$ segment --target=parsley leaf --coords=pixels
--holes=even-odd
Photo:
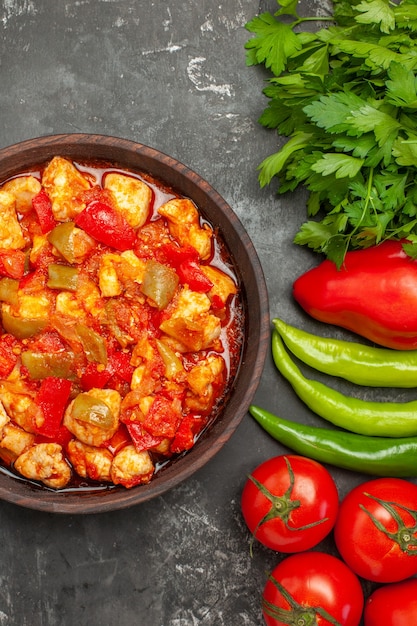
[[[277,132],[282,140],[276,152],[266,157],[258,167],[260,185],[264,187],[277,179],[279,194],[288,193],[303,185],[309,192],[306,210],[309,219],[301,225],[293,240],[325,255],[340,266],[347,250],[367,247],[388,238],[407,238],[406,252],[417,259],[417,116],[417,20],[417,0],[333,0],[333,14],[327,17],[311,15],[300,16],[298,0],[277,0],[278,9],[275,14],[261,13],[245,25],[252,36],[245,44],[248,66],[262,64],[271,72],[263,93],[268,102],[258,119],[260,124]]]

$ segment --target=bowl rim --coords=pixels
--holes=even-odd
[[[116,487],[92,491],[69,490],[57,491],[33,485],[27,480],[9,476],[4,472],[0,472],[0,499],[26,508],[55,513],[85,514],[105,512],[127,508],[157,497],[180,484],[210,461],[229,440],[246,414],[260,382],[269,346],[270,329],[268,293],[261,263],[253,243],[239,218],[228,203],[205,179],[179,160],[157,149],[129,139],[107,135],[83,133],[46,135],[22,141],[0,149],[0,186],[8,178],[28,170],[28,166],[24,166],[19,170],[19,161],[30,162],[36,167],[57,154],[81,161],[107,160],[112,163],[119,163],[123,155],[134,154],[135,158],[143,161],[143,167],[136,167],[136,171],[149,173],[160,182],[167,183],[166,174],[178,177],[190,191],[200,189],[210,202],[216,205],[234,230],[238,243],[243,245],[253,275],[251,284],[258,307],[256,312],[255,329],[246,328],[245,351],[236,377],[238,381],[244,366],[247,353],[250,349],[252,372],[239,398],[234,401],[233,407],[235,412],[225,425],[217,418],[209,431],[214,431],[218,445],[206,448],[200,456],[196,454],[198,443],[188,452],[157,473],[150,483],[128,489]],[[161,165],[161,175],[146,167],[147,162]],[[245,306],[247,315],[251,322],[252,306],[248,301]],[[170,476],[180,462],[181,468],[175,476]],[[115,159],[109,158],[108,150],[114,151]],[[11,162],[4,174],[2,164]],[[256,330],[256,336],[248,336],[252,330]],[[196,203],[204,214],[204,209]],[[107,155],[101,158],[102,151]]]

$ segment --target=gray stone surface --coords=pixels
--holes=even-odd
[[[272,188],[260,190],[255,167],[276,148],[277,136],[259,126],[257,120],[265,103],[261,92],[266,76],[261,68],[245,68],[244,44],[249,36],[243,25],[260,10],[277,10],[274,0],[48,0],[0,0],[0,148],[39,135],[75,132],[87,132],[119,136],[144,143],[172,155],[206,178],[233,207],[253,240],[263,266],[269,290],[271,312],[294,324],[302,318],[291,299],[291,284],[296,277],[316,261],[307,251],[293,246],[292,239],[305,214],[305,199],[302,192],[278,200]],[[257,427],[248,414],[232,439],[209,464],[175,490],[149,503],[124,511],[83,517],[54,515],[25,510],[8,503],[0,503],[0,626],[110,626],[261,626],[260,599],[266,573],[282,557],[256,545],[252,559],[249,553],[249,537],[240,513],[240,493],[247,474],[260,462],[284,450]],[[308,421],[308,414],[282,382],[268,359],[256,400],[264,406],[290,418],[295,412]],[[361,477],[334,470],[334,475],[342,494]],[[324,2],[306,2],[312,10],[325,10]],[[330,539],[325,548],[334,550]]]

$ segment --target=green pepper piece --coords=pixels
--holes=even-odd
[[[76,359],[74,353],[70,352],[56,353],[42,353],[28,350],[21,353],[21,357],[22,363],[28,371],[31,379],[39,380],[50,377],[60,378],[70,380],[76,380]]]
[[[6,302],[12,305],[16,305],[18,301],[18,297],[19,281],[15,279],[5,277],[0,280],[0,301]]]
[[[78,284],[78,271],[76,268],[60,264],[50,264],[48,267],[48,279],[47,284],[48,288],[72,291],[76,291]]]
[[[184,372],[184,368],[182,362],[172,349],[161,341],[157,339],[155,339],[158,352],[161,357],[165,367],[165,375],[168,380],[172,380],[173,379],[180,374]]]
[[[288,349],[301,361],[311,367],[326,374],[343,378],[353,383],[366,386],[410,388],[417,387],[417,350],[396,350],[378,347],[326,337],[317,336],[298,328],[292,326],[275,317],[272,321]]]
[[[164,309],[173,298],[179,282],[179,277],[172,268],[153,260],[147,262],[142,284],[141,289],[142,293],[148,297],[155,305],[160,310]]]
[[[74,239],[75,224],[72,222],[64,222],[57,225],[48,235],[48,240],[57,250],[63,257],[66,260],[70,263],[75,262],[74,247],[73,239]]]
[[[25,339],[33,336],[42,331],[48,325],[48,320],[42,319],[33,319],[16,317],[11,314],[2,306],[2,321],[3,327],[6,332],[11,334],[18,339]]]
[[[403,437],[417,435],[417,401],[403,402],[404,403],[368,401],[352,397],[348,397],[318,381],[308,379],[304,377],[300,370],[291,359],[285,349],[281,338],[278,332],[274,329],[272,340],[272,353],[275,364],[280,373],[288,380],[298,397],[317,415],[339,427],[359,434],[390,437]]]
[[[85,422],[92,425],[97,426],[103,429],[107,429],[112,427],[114,423],[114,418],[111,410],[106,403],[86,393],[80,393],[74,400],[71,410],[72,415],[74,419]]]
[[[403,437],[397,438],[366,436],[340,430],[336,430],[301,424],[284,419],[256,406],[252,405],[248,408],[250,413],[263,429],[283,445],[302,455],[323,463],[327,463],[337,467],[361,473],[378,476],[393,477],[412,477],[417,475],[417,437]]]
[[[107,365],[107,352],[106,343],[103,337],[92,329],[82,324],[77,324],[75,330],[81,342],[88,361],[100,363],[105,366]]]

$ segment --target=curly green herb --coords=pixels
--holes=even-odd
[[[409,255],[417,258],[417,35],[417,6],[414,0],[391,2],[387,0],[334,0],[332,16],[299,17],[297,0],[280,0],[275,15],[267,12],[253,18],[245,27],[254,35],[246,42],[247,66],[263,64],[273,74],[263,92],[270,101],[258,121],[288,140],[259,165],[259,183],[263,187],[278,179],[280,195],[302,185],[310,192],[307,207],[308,220],[301,225],[294,241],[326,255],[340,267],[347,250],[368,247],[389,238],[407,238],[412,243],[406,248]]]

